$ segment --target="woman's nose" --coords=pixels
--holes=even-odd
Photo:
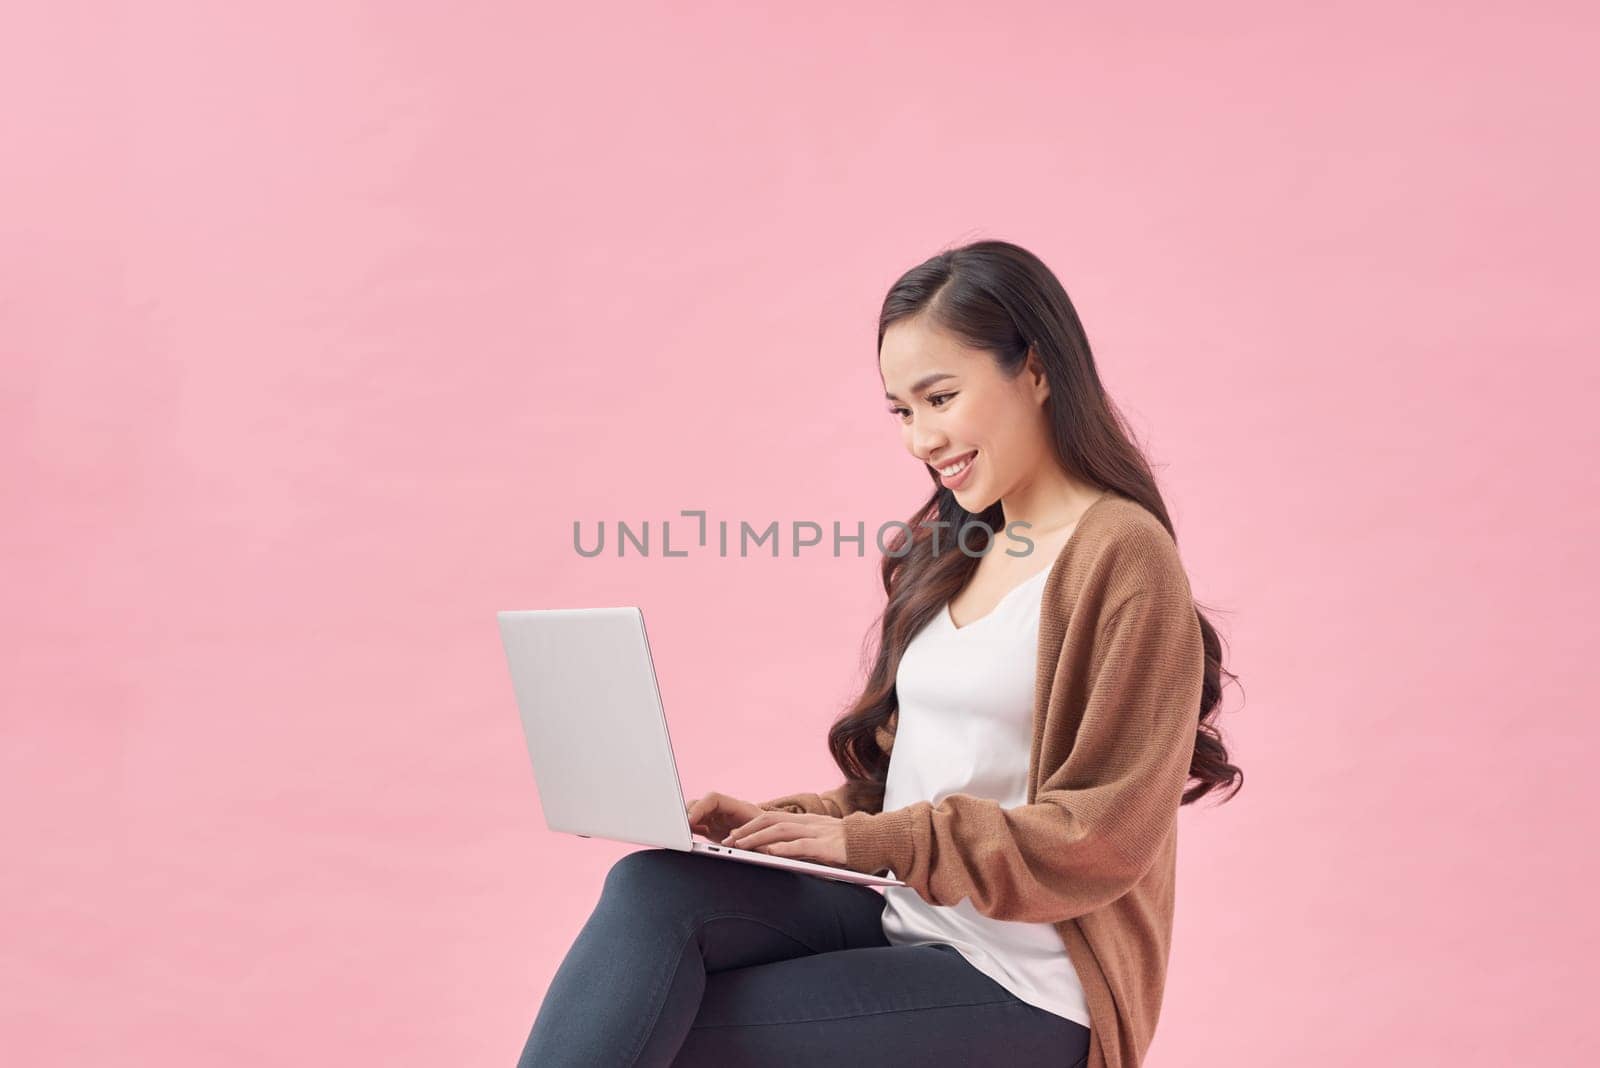
[[[929,463],[932,456],[937,454],[939,449],[942,445],[942,438],[934,435],[919,435],[914,432],[913,436],[912,447],[913,454],[925,463]]]

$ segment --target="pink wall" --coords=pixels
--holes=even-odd
[[[609,863],[631,848],[545,830],[492,617],[497,608],[633,603],[648,614],[686,790],[763,796],[836,783],[822,735],[858,679],[858,649],[878,604],[874,559],[578,559],[572,520],[660,519],[690,507],[736,521],[903,519],[928,486],[882,407],[872,339],[878,300],[898,272],[950,243],[1001,236],[1038,251],[1078,302],[1106,379],[1157,463],[1197,594],[1215,613],[1242,681],[1222,719],[1248,783],[1235,804],[1185,811],[1172,976],[1151,1066],[1580,1063],[1600,1055],[1587,1015],[1599,932],[1591,907],[1595,679],[1596,365],[1593,55],[1599,19],[1580,4],[1438,10],[1169,4],[1163,11],[1029,5],[980,17],[957,5],[881,5],[873,12],[727,4],[530,12],[522,5],[29,5],[0,31],[0,433],[7,519],[0,527],[3,716],[0,1025],[13,1063],[509,1065]]]

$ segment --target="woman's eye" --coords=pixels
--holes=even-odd
[[[944,406],[938,402],[951,400],[957,394],[953,392],[929,396],[929,404],[937,408]],[[888,410],[893,415],[903,420],[910,414],[910,410],[904,407],[893,407]]]

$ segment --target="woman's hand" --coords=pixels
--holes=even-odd
[[[798,814],[785,811],[758,810],[758,815],[734,829],[722,844],[788,858],[812,861],[839,867],[846,867],[845,841],[842,818],[816,814]]]
[[[722,842],[733,829],[751,820],[763,811],[758,805],[720,793],[711,792],[686,805],[687,816],[692,832],[700,834],[714,841]]]

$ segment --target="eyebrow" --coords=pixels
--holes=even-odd
[[[937,372],[928,375],[919,380],[910,388],[913,395],[920,394],[933,384],[944,379],[957,377],[952,373],[944,372]],[[891,400],[901,399],[891,392],[885,392],[885,398]]]

